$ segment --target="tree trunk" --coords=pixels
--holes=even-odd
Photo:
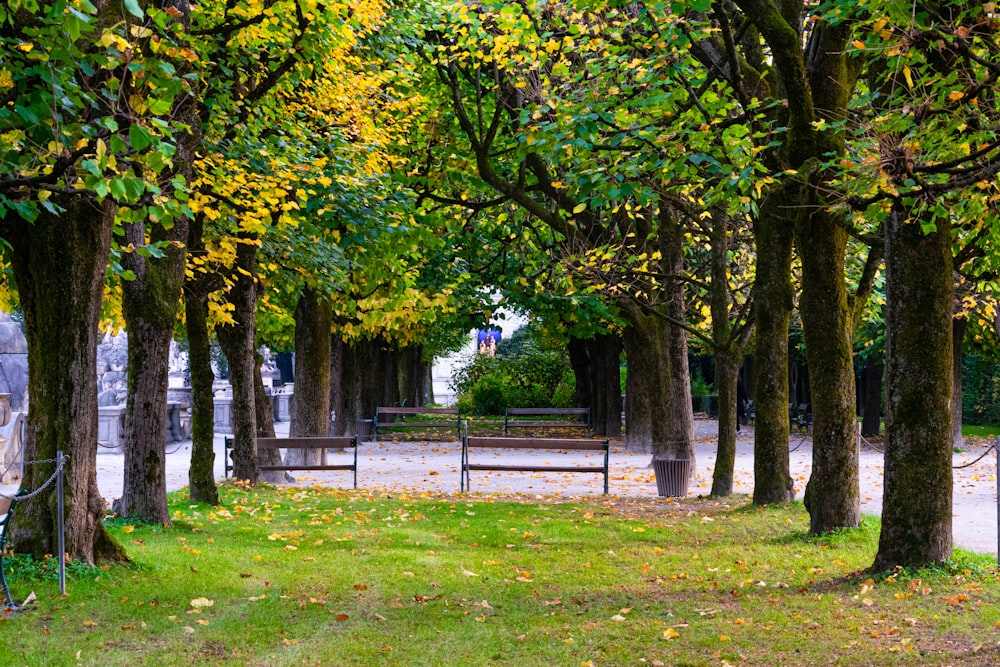
[[[718,394],[719,407],[718,422],[717,457],[713,475],[712,496],[720,497],[732,495],[736,448],[737,404],[737,385],[742,356],[742,351],[718,350],[715,356],[715,387]]]
[[[311,289],[307,288],[302,291],[295,312],[295,350],[297,371],[294,398],[291,409],[290,437],[325,436],[329,430],[330,414],[330,366],[332,311],[328,301]],[[306,465],[316,465],[320,463],[321,449],[289,449],[285,456],[285,464]]]
[[[122,497],[116,504],[118,515],[136,517],[149,523],[166,524],[170,521],[166,497],[165,447],[167,426],[167,395],[169,372],[169,351],[185,276],[189,220],[185,215],[173,220],[169,227],[152,221],[123,223],[124,247],[140,247],[148,241],[162,243],[163,257],[145,257],[134,251],[123,253],[122,265],[133,272],[135,279],[121,282],[123,314],[130,342],[128,349],[128,389],[122,447],[124,455],[124,476]],[[190,182],[197,148],[202,138],[195,95],[181,95],[172,112],[172,119],[187,125],[187,129],[179,131],[170,174]],[[190,2],[169,0],[163,4],[177,11],[177,21],[187,27],[190,22]],[[193,68],[187,61],[178,58],[176,75],[183,76]],[[164,194],[173,195],[172,185],[168,185]]]
[[[396,406],[399,401],[398,386],[396,382],[396,369],[394,357],[387,349],[381,337],[373,340],[356,341],[344,344],[343,359],[343,373],[344,417],[349,424],[354,424],[359,420],[373,420],[377,406]]]
[[[253,378],[254,388],[254,405],[256,416],[256,438],[274,438],[276,434],[274,429],[273,412],[271,398],[266,391],[261,373],[263,357],[259,350],[255,350]],[[273,483],[282,483],[294,481],[293,477],[285,471],[281,470],[258,471],[258,481]],[[258,452],[258,465],[282,465],[280,450],[272,448],[267,448]]]
[[[937,217],[935,232],[924,234],[920,222],[907,220],[901,212],[893,211],[885,225],[887,305],[886,315],[887,383],[884,492],[881,536],[872,569],[882,571],[898,566],[918,567],[941,562],[952,556],[952,445],[951,407],[953,370],[952,312],[953,304],[952,242],[947,217]]]
[[[58,450],[70,457],[66,468],[65,517],[65,548],[71,558],[92,564],[102,560],[125,560],[124,551],[106,532],[101,522],[106,508],[96,482],[97,428],[98,422],[96,353],[101,305],[115,211],[110,199],[99,205],[89,200],[53,195],[51,201],[65,211],[55,216],[43,210],[32,224],[8,214],[0,220],[0,234],[11,246],[10,258],[24,316],[28,350],[30,410],[25,441],[25,461],[53,460]],[[9,538],[16,551],[40,558],[57,552],[56,489],[51,485],[39,497],[20,506],[9,529]],[[54,471],[54,464],[26,465],[21,487],[30,491],[41,489]]]
[[[399,360],[398,371],[400,396],[406,406],[415,407],[426,406],[431,399],[430,382],[431,373],[430,365],[424,358],[425,351],[423,345],[417,344],[406,346],[399,350]]]
[[[154,224],[149,239],[170,241],[160,259],[145,258],[136,252],[125,253],[121,264],[135,274],[134,280],[121,281],[123,313],[130,342],[128,349],[128,388],[123,439],[124,477],[122,498],[115,504],[119,516],[134,517],[153,524],[165,524],[170,522],[166,496],[165,450],[167,423],[167,397],[169,366],[169,352],[184,276],[188,221],[182,217],[168,230]],[[144,223],[125,223],[123,246],[145,244],[146,228]]]
[[[619,336],[612,334],[599,334],[589,339],[571,337],[567,347],[576,382],[575,400],[578,407],[590,407],[591,426],[596,435],[615,437],[622,435],[621,403],[621,360],[622,342]]]
[[[330,371],[330,409],[333,416],[330,425],[329,435],[333,437],[348,435],[357,435],[357,424],[356,420],[348,422],[346,418],[344,388],[343,384],[344,378],[344,355],[345,345],[341,338],[334,334],[331,338]]]
[[[967,324],[967,320],[955,318],[953,322],[953,355],[952,359],[953,369],[952,419],[953,448],[964,448],[964,439],[962,434],[963,412],[962,352]]]
[[[794,488],[789,466],[788,369],[788,340],[790,313],[793,301],[791,281],[792,229],[781,202],[784,198],[780,190],[766,198],[762,206],[760,217],[755,223],[756,255],[756,279],[754,288],[756,331],[755,365],[756,373],[755,402],[754,487],[753,503],[758,505],[791,501],[794,497]]]
[[[626,399],[626,450],[634,452],[651,452],[654,459],[686,458],[691,460],[691,469],[695,470],[695,453],[693,437],[693,414],[686,354],[681,365],[671,351],[671,329],[676,329],[663,318],[639,313],[637,308],[626,304],[624,310],[629,322],[624,338],[626,358],[628,365]],[[678,383],[683,379],[683,389]]]
[[[862,422],[861,427],[862,435],[868,437],[878,436],[881,432],[882,403],[882,391],[885,367],[883,363],[877,362],[870,357],[867,361],[865,370],[864,405]]]
[[[247,481],[254,485],[258,480],[256,437],[257,433],[254,373],[256,367],[255,363],[256,261],[256,247],[249,243],[239,242],[237,248],[235,282],[230,292],[230,301],[235,307],[233,314],[235,322],[217,328],[217,338],[227,359],[233,395],[230,409],[233,428],[233,475],[235,479]]]
[[[190,500],[217,505],[219,500],[214,473],[214,395],[213,391],[214,375],[211,364],[211,342],[207,323],[208,315],[208,293],[196,279],[188,282],[185,297],[185,312],[189,349],[189,363],[192,391],[192,425],[191,429],[192,447],[189,474]],[[202,251],[200,222],[194,221],[190,228],[188,248],[190,252]]]
[[[807,366],[809,370],[813,427],[813,464],[804,499],[810,517],[810,534],[822,534],[838,528],[860,526],[860,487],[857,448],[856,396],[851,335],[853,328],[844,275],[847,233],[833,214],[818,211],[801,218],[796,233],[796,244],[802,263],[802,288],[799,304],[806,345]]]

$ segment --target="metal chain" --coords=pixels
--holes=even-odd
[[[961,469],[969,467],[977,463],[981,460],[992,451],[998,449],[996,441],[993,442],[981,455],[971,462],[962,465],[952,466],[954,470],[955,469]]]
[[[67,455],[63,455],[62,459],[49,459],[25,462],[25,465],[31,465],[49,463],[56,463],[56,469],[48,479],[40,487],[29,493],[21,494],[16,494],[12,496],[0,493],[0,497],[21,502],[32,499],[44,491],[54,482],[61,471],[65,462],[70,457]]]

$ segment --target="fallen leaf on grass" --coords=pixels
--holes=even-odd
[[[210,607],[214,605],[214,601],[203,597],[192,599],[190,603],[192,607],[197,608],[201,608]]]

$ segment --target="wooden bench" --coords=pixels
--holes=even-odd
[[[377,407],[373,425],[373,440],[378,440],[380,432],[384,432],[399,429],[425,428],[430,429],[446,429],[455,433],[455,440],[461,440],[461,420],[458,408],[432,407]],[[415,420],[407,420],[406,417],[419,418]]]
[[[342,437],[305,437],[283,438],[257,438],[257,449],[321,449],[321,463],[317,465],[289,464],[258,465],[258,471],[272,471],[276,470],[285,471],[299,470],[312,471],[344,471],[349,470],[353,472],[353,487],[357,489],[357,438],[352,436]],[[349,449],[353,449],[352,463],[334,464],[328,462],[328,449]],[[228,477],[231,470],[230,455],[232,447],[232,439],[227,437],[225,441],[225,476]]]
[[[506,408],[504,420],[504,433],[508,433],[510,428],[521,427],[546,428],[559,428],[576,427],[590,430],[590,408]]]
[[[538,472],[602,473],[604,477],[604,494],[609,493],[609,460],[610,444],[608,440],[541,438],[526,438],[471,436],[466,435],[463,439],[461,466],[460,473],[461,477],[460,490],[464,492],[470,488],[469,474],[470,470],[501,471]],[[598,466],[580,465],[523,464],[473,463],[470,460],[471,449],[527,450],[553,450],[596,451],[604,452],[603,465]]]

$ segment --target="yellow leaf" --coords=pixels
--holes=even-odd
[[[853,40],[852,44],[855,48],[864,50],[865,46],[864,42],[863,42],[859,40]]]
[[[948,98],[953,101],[961,100],[966,94],[962,91],[957,90],[949,93]]]
[[[587,207],[586,203],[582,203],[573,208],[573,212],[574,214],[578,214],[584,211]]]
[[[904,78],[906,79],[907,85],[911,89],[913,86],[912,74],[910,69],[908,66],[904,66],[903,70]]]
[[[122,528],[123,532],[127,533],[131,533],[134,531],[135,527],[132,525],[127,525]]]
[[[667,628],[663,633],[664,639],[671,640],[680,637],[678,632],[672,628]]]
[[[192,607],[197,608],[202,608],[214,606],[214,601],[203,597],[192,599],[190,603]]]

